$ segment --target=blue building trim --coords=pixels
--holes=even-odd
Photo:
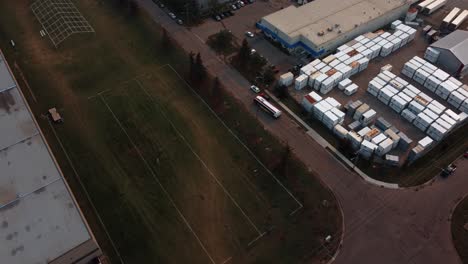
[[[322,49],[318,51],[316,51],[311,48],[305,44],[301,41],[295,43],[291,45],[284,40],[275,33],[268,28],[264,26],[259,22],[256,22],[256,27],[267,33],[269,35],[275,40],[279,42],[285,47],[289,49],[293,49],[297,47],[301,47],[302,48],[311,54],[312,56],[317,57],[321,56],[325,51]]]

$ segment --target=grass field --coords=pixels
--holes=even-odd
[[[337,246],[341,232],[341,219],[335,199],[297,160],[290,158],[287,173],[278,175],[271,172],[274,163],[283,147],[267,133],[232,99],[226,98],[227,110],[222,114],[222,122],[190,88],[181,77],[187,66],[187,56],[177,49],[170,52],[161,49],[160,30],[144,16],[129,19],[108,1],[81,0],[78,6],[97,33],[74,36],[55,49],[47,38],[40,38],[38,24],[28,8],[28,0],[0,2],[0,44],[10,63],[18,63],[29,85],[18,78],[37,116],[53,106],[57,107],[66,120],[61,126],[50,126],[44,118],[39,121],[104,251],[114,263],[298,263],[314,258],[328,259]],[[323,238],[331,233],[335,239],[331,245],[322,246]],[[11,38],[18,44],[15,50],[7,45]],[[233,131],[229,129],[240,120],[242,124]],[[250,144],[253,137],[256,145]]]
[[[453,238],[455,247],[463,263],[468,263],[468,195],[458,204],[452,216],[452,222],[451,226],[452,238]]]

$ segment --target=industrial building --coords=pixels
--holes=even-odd
[[[291,6],[262,18],[257,25],[266,35],[279,42],[284,47],[291,51],[299,51],[304,50],[315,57],[319,57],[330,53],[339,46],[361,34],[378,29],[384,26],[394,20],[405,15],[412,3],[417,2],[417,0],[316,0],[299,7]]]
[[[0,192],[0,263],[17,264],[87,264],[102,254],[100,249],[65,179],[30,109],[1,52],[0,53]]]
[[[441,68],[453,75],[462,77],[468,75],[468,31],[457,30],[434,43],[430,47],[440,53],[435,63]]]

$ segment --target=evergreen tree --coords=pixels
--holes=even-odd
[[[239,51],[237,56],[238,62],[240,66],[245,66],[249,62],[251,55],[251,50],[249,45],[246,39],[244,39],[242,43],[242,45]]]

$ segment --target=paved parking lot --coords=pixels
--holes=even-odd
[[[287,0],[256,0],[253,4],[249,4],[240,9],[235,11],[235,15],[224,19],[221,21],[216,21],[212,18],[207,18],[201,25],[191,28],[191,30],[201,41],[206,42],[211,35],[215,34],[224,29],[230,30],[233,34],[235,38],[236,44],[240,46],[244,38],[247,38],[250,46],[267,59],[269,63],[278,66],[280,71],[287,71],[292,65],[296,64],[297,59],[282,52],[265,39],[263,34],[256,29],[255,25],[262,17],[277,11],[292,4],[294,2]],[[248,31],[255,33],[255,38],[249,38],[244,34]]]

